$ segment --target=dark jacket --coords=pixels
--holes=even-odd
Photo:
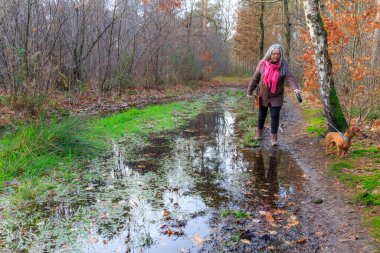
[[[257,69],[248,85],[247,95],[252,95],[253,92],[258,86],[257,93],[261,98],[261,105],[267,107],[269,103],[274,107],[278,107],[283,105],[284,97],[284,89],[285,81],[290,84],[293,89],[300,89],[295,78],[288,67],[285,75],[280,75],[277,83],[276,90],[274,94],[271,93],[269,88],[263,84],[263,66]]]

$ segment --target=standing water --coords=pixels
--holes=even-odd
[[[292,251],[301,237],[297,213],[298,200],[302,194],[302,172],[287,153],[277,149],[267,150],[244,148],[241,142],[236,114],[221,103],[215,103],[184,129],[171,133],[154,136],[141,148],[131,149],[131,142],[114,142],[112,155],[97,163],[97,169],[90,173],[92,183],[81,188],[81,190],[67,196],[67,202],[59,205],[50,216],[50,228],[43,232],[47,235],[45,242],[34,242],[32,252],[50,251],[61,252],[209,252],[251,252]]]

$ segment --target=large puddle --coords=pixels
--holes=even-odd
[[[92,183],[73,193],[68,194],[66,201],[53,208],[45,230],[45,242],[34,242],[31,251],[82,252],[218,252],[251,252],[255,249],[263,251],[288,249],[300,237],[296,209],[302,189],[302,172],[285,152],[276,149],[266,150],[244,148],[241,143],[235,113],[221,103],[216,103],[184,129],[173,133],[152,137],[149,144],[138,150],[130,150],[127,142],[113,143],[113,155],[97,163],[98,169],[88,176],[92,178]]]

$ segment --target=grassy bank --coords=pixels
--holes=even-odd
[[[370,140],[355,138],[351,148],[346,158],[342,159],[335,158],[337,154],[329,155],[333,159],[330,163],[330,174],[335,177],[352,191],[353,195],[353,201],[366,207],[366,223],[371,231],[375,239],[380,243],[380,149],[372,144]],[[328,130],[323,114],[323,110],[316,104],[309,103],[306,99],[302,111],[307,123],[306,131],[312,137],[324,137]],[[321,141],[321,147],[325,142]]]
[[[226,105],[230,107],[234,110],[237,115],[239,125],[238,129],[242,134],[242,142],[245,147],[257,147],[260,141],[253,139],[256,135],[257,119],[257,109],[253,109],[253,100],[246,97],[246,92],[242,90],[231,90],[227,92],[227,98]]]
[[[302,111],[308,125],[309,126],[305,129],[310,135],[315,136],[324,136],[327,131],[326,121],[323,115],[323,109],[321,108],[317,108],[306,101],[302,102],[304,103]]]
[[[213,81],[217,81],[227,83],[248,83],[249,81],[252,77],[252,75],[246,74],[247,75],[239,76],[217,76],[212,78]]]
[[[330,166],[331,174],[335,176],[343,183],[352,189],[354,193],[354,200],[366,206],[366,222],[376,240],[380,243],[380,165],[380,149],[374,146],[364,147],[362,142],[360,142],[355,144],[355,148],[346,159],[333,162]]]
[[[0,182],[2,186],[1,191],[7,191],[12,188],[13,204],[20,204],[26,200],[34,200],[42,198],[50,191],[60,188],[62,183],[80,181],[78,171],[86,167],[90,160],[102,154],[107,148],[111,139],[119,139],[123,137],[137,135],[141,138],[150,134],[171,130],[182,126],[192,119],[204,108],[206,101],[202,100],[196,102],[179,102],[162,105],[149,106],[142,109],[133,108],[124,112],[109,116],[90,119],[82,118],[69,118],[61,120],[44,121],[31,125],[20,126],[17,131],[5,134],[0,140]]]

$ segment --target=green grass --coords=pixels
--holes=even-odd
[[[366,222],[371,228],[371,234],[375,237],[378,242],[380,242],[380,216],[376,216],[374,217],[370,217]]]
[[[313,134],[317,136],[323,136],[327,131],[327,127],[325,119],[322,114],[322,109],[306,108],[303,110],[307,120],[308,124],[306,131]]]
[[[366,172],[357,173],[356,166],[354,165],[354,161],[346,161],[338,162],[331,164],[331,171],[333,175],[337,177],[340,181],[354,188],[356,192],[356,200],[357,200],[367,205],[380,205],[380,174],[376,168],[371,169],[367,169]],[[359,152],[359,155],[368,154],[362,150],[364,152]],[[374,150],[371,148],[367,149],[367,151]],[[357,159],[353,155],[352,159]]]
[[[352,153],[351,152],[353,158],[365,157],[370,158],[380,158],[380,149],[377,147],[369,147],[371,148],[362,149],[364,148],[353,150]]]
[[[238,210],[234,210],[226,209],[227,210],[223,210],[222,213],[223,216],[232,216],[236,218],[246,218],[251,216],[251,214],[250,213]]]
[[[230,83],[239,83],[248,82],[252,76],[247,74],[246,75],[238,76],[217,76],[211,79],[214,81],[218,81]]]
[[[183,126],[187,119],[190,119],[195,117],[204,104],[201,102],[192,103],[188,102],[184,102],[180,103],[174,103],[162,105],[157,105],[151,106],[141,109],[134,108],[122,113],[102,118],[95,119],[91,121],[91,125],[90,136],[107,136],[110,138],[117,139],[129,134],[133,134],[148,135],[154,132],[157,132],[171,130]]]
[[[259,143],[259,140],[254,139],[256,135],[256,130],[252,128],[249,128],[243,135],[243,145],[246,147],[257,147]]]
[[[14,133],[7,133],[0,141],[0,182],[11,180],[19,176],[24,176],[28,177],[39,176],[49,170],[71,166],[74,162],[80,158],[87,158],[99,153],[102,149],[101,143],[84,138],[86,132],[88,128],[83,122],[83,119],[77,118],[71,118],[59,122],[55,121],[49,123],[45,121],[35,124],[22,126]]]
[[[65,171],[66,178],[72,178],[71,173],[66,171],[79,167],[83,167],[85,161],[98,155],[106,149],[108,139],[118,139],[124,136],[133,134],[142,135],[148,135],[154,132],[160,132],[174,129],[184,125],[189,119],[194,118],[197,114],[204,106],[205,102],[182,102],[151,106],[141,109],[131,109],[125,112],[105,117],[92,119],[74,118],[69,118],[59,121],[48,122],[44,121],[31,125],[20,126],[16,132],[12,133],[8,133],[0,139],[0,182],[9,181],[14,179],[31,178],[45,175],[52,171]]]

